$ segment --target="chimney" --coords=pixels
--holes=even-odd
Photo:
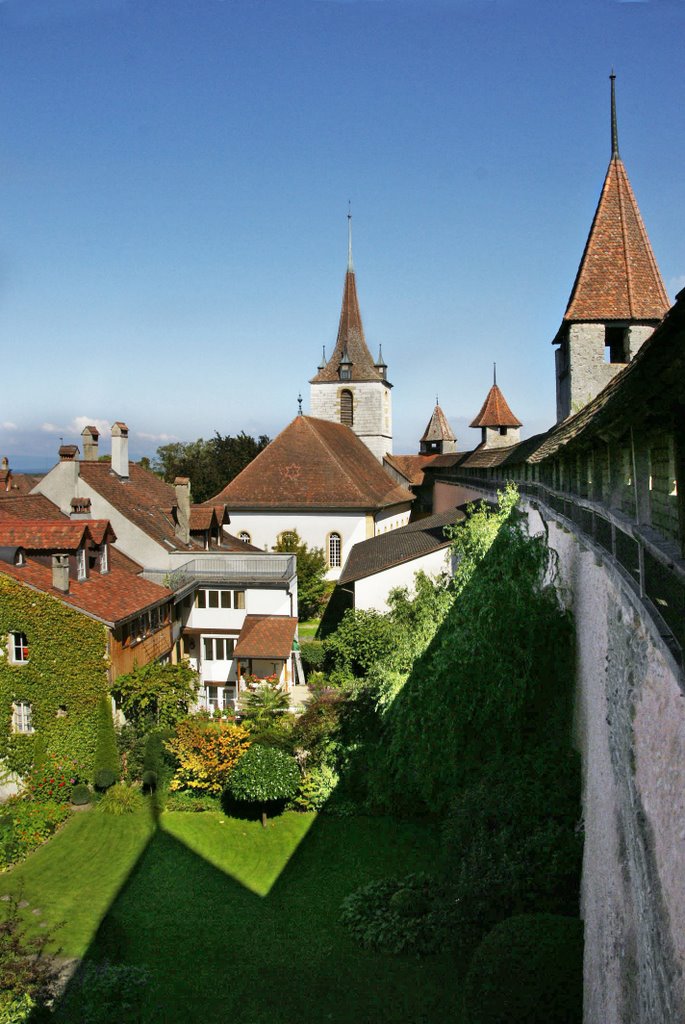
[[[70,519],[75,520],[91,519],[91,499],[87,497],[74,497],[70,503]]]
[[[95,426],[89,425],[82,430],[83,446],[83,457],[86,462],[97,461],[98,457],[98,450],[99,432]]]
[[[4,489],[9,492],[12,486],[12,473],[9,467],[8,457],[4,456],[0,464],[0,482],[4,483]]]
[[[111,463],[112,470],[120,477],[128,479],[129,475],[128,434],[128,428],[125,423],[117,421],[113,425],[111,431],[112,440]]]
[[[69,592],[69,558],[68,554],[52,554],[52,585],[54,589],[66,594]]]
[[[175,534],[178,539],[187,544],[190,539],[190,480],[186,477],[177,477],[174,482],[176,497],[176,515]]]

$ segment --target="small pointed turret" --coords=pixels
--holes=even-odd
[[[520,442],[520,431],[521,423],[512,412],[502,392],[496,383],[496,364],[492,375],[495,381],[491,387],[480,411],[469,426],[482,429],[481,441],[482,445],[488,448],[499,447],[506,447]]]
[[[420,440],[419,455],[435,454],[445,454],[457,451],[456,437],[440,405],[436,394],[436,404],[423,435]]]
[[[623,162],[619,154],[616,108],[615,73],[611,72],[611,157],[587,241],[563,319],[553,343],[561,346],[557,353],[557,416],[561,421],[591,400],[623,365],[629,362],[668,310],[669,300]]]

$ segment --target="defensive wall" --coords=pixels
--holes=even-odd
[[[510,479],[519,485],[522,506],[533,532],[544,531],[556,556],[563,597],[574,612],[577,635],[576,741],[583,759],[583,821],[585,844],[580,910],[585,922],[585,1024],[670,1024],[685,1020],[685,683],[682,666],[685,643],[685,292],[680,293],[677,303],[631,363],[583,410],[546,433],[503,451],[480,450],[455,456],[453,466],[433,472],[435,507],[461,502],[465,489],[491,497]]]

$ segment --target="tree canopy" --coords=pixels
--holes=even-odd
[[[223,436],[218,432],[207,441],[201,438],[191,442],[175,442],[159,447],[153,462],[153,468],[167,483],[173,483],[176,477],[183,476],[190,478],[193,501],[200,503],[216,495],[256,457],[271,440],[266,434],[255,438],[242,431],[236,436]]]
[[[299,619],[305,620],[320,614],[329,588],[325,579],[328,566],[323,549],[315,547],[310,548],[300,537],[296,529],[282,534],[273,550],[280,552],[295,553],[297,558],[298,596]]]

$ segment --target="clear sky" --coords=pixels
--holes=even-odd
[[[346,262],[348,199],[352,202],[357,283],[367,340],[374,355],[381,342],[393,390],[395,452],[415,452],[437,395],[464,449],[479,441],[468,425],[485,398],[496,360],[499,385],[529,434],[553,423],[555,403],[552,339],[561,321],[610,156],[609,71],[616,68],[620,149],[671,299],[685,283],[684,3],[680,0],[633,2],[557,0],[168,0],[0,0],[0,335],[3,357],[0,451],[17,467],[22,456],[53,456],[60,440],[76,441],[84,423],[128,422],[133,455],[152,454],[160,443],[239,432],[276,434],[296,414],[298,391],[308,411],[309,385],[322,351],[334,345]]]

